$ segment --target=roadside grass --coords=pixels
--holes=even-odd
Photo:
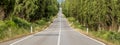
[[[116,32],[105,30],[97,30],[99,31],[89,30],[89,33],[86,32],[86,27],[79,24],[79,22],[74,19],[76,18],[71,17],[67,17],[68,21],[69,21],[71,26],[75,28],[79,29],[79,31],[89,36],[99,40],[103,42],[108,45],[120,45],[120,32]]]
[[[49,26],[52,21],[55,17],[51,17],[51,19],[46,20],[45,18],[41,19],[31,23],[32,22],[29,22],[18,17],[13,17],[13,19],[11,20],[0,21],[0,42],[4,42],[9,40],[21,37],[27,35],[34,34],[34,33],[42,31],[44,29]],[[32,25],[33,29],[33,33],[30,32],[30,28]]]
[[[98,31],[97,32],[95,31],[89,31],[92,32],[93,35],[94,33],[95,37],[98,37],[105,40],[109,42],[111,42],[115,45],[120,45],[120,33],[119,32],[115,32],[103,30]]]

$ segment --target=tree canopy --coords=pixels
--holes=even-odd
[[[43,18],[50,18],[51,16],[55,16],[57,13],[58,9],[58,5],[57,0],[1,0],[0,3],[0,7],[4,7],[5,14],[4,18],[11,18],[12,16],[16,16],[26,20],[29,21],[33,21]]]
[[[78,21],[81,25],[84,25],[93,30],[101,30],[99,29],[108,30],[118,30],[118,29],[120,25],[120,2],[119,4],[120,0],[66,0],[64,4],[61,6],[63,6],[63,10],[64,14],[68,17],[72,17],[71,16],[75,18],[77,22]]]

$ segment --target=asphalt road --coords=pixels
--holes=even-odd
[[[78,32],[74,31],[74,29],[70,27],[66,18],[64,16],[63,18],[62,10],[60,10],[58,14],[58,17],[55,19],[54,20],[52,24],[46,29],[43,31],[29,36],[22,38],[19,39],[8,43],[6,44],[5,43],[1,44],[0,45],[102,45],[106,45],[104,44],[103,43],[89,37],[82,34]]]

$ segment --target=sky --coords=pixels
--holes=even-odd
[[[57,0],[59,3],[60,4],[64,1],[66,0]]]

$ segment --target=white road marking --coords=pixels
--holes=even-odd
[[[59,34],[58,38],[57,45],[60,45],[61,33],[61,16],[60,18],[60,27]]]
[[[86,37],[90,39],[103,45],[107,45],[102,42],[92,38],[87,36],[88,35],[83,34],[79,32],[75,31],[76,32],[84,36],[85,37]]]
[[[41,33],[42,32],[38,32],[38,33],[31,35],[28,36],[15,42],[14,42],[9,45],[15,45],[15,44],[20,42],[24,40],[33,36],[34,35]],[[44,30],[44,31],[48,29],[48,27]]]
[[[9,45],[13,45],[24,40],[33,36],[34,35],[29,35],[31,36],[28,36],[22,39],[15,42]]]
[[[103,45],[107,45],[102,42],[92,38],[87,36],[87,35],[81,33],[76,31],[69,25],[73,30],[74,31],[90,39]],[[66,19],[68,23],[69,23],[68,20],[69,19]]]

